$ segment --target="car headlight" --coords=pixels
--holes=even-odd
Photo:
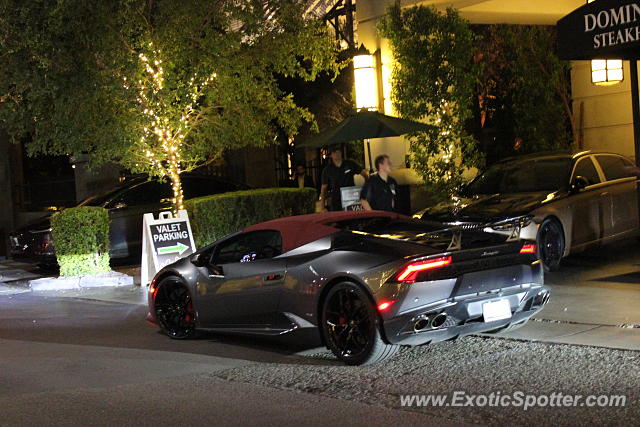
[[[528,226],[531,222],[533,218],[533,215],[527,215],[523,216],[511,218],[494,223],[489,226],[494,230],[499,231],[503,231],[512,229],[517,226],[524,228]]]

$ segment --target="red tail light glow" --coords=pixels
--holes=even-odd
[[[378,311],[383,312],[389,309],[391,306],[395,301],[385,301],[379,304],[378,305]]]
[[[444,267],[451,264],[452,259],[450,255],[449,257],[445,257],[430,259],[422,261],[414,262],[406,266],[397,277],[397,281],[411,282],[415,281],[417,274],[422,271],[436,269]]]
[[[532,254],[536,253],[537,249],[536,244],[527,244],[523,245],[520,251],[520,254]]]

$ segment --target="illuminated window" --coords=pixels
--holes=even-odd
[[[622,60],[618,59],[612,59],[608,60],[600,59],[591,61],[591,79],[593,84],[604,86],[620,83],[623,79],[623,67]]]

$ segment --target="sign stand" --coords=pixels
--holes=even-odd
[[[346,211],[351,211],[362,210],[360,203],[360,197],[361,187],[357,186],[352,186],[348,187],[340,187],[341,195],[341,201],[342,209]]]
[[[178,260],[195,252],[195,246],[187,212],[184,210],[180,210],[177,217],[173,217],[170,212],[160,212],[157,220],[152,213],[145,213],[143,217],[141,273],[141,286],[147,286],[158,271],[164,267]]]

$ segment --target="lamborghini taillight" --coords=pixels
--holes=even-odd
[[[526,244],[524,245],[523,245],[520,251],[520,254],[535,254],[537,250],[536,244]]]
[[[413,262],[405,266],[396,276],[396,280],[400,282],[412,283],[416,281],[417,275],[421,272],[429,270],[433,270],[445,267],[451,264],[452,258],[450,256],[446,257],[435,258]]]

